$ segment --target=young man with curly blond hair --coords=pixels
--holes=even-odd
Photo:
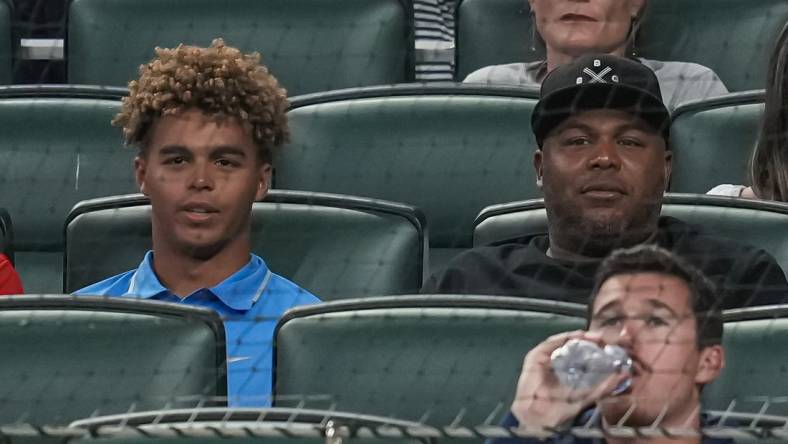
[[[157,56],[149,63],[140,67],[140,78],[129,83],[129,94],[112,124],[122,126],[126,144],[138,146],[139,151],[134,164],[135,176],[141,192],[151,198],[153,250],[147,253],[138,268],[81,289],[76,294],[142,298],[212,308],[224,318],[227,342],[228,404],[233,407],[270,405],[273,331],[277,320],[289,307],[318,302],[316,297],[268,269],[263,259],[251,253],[250,222],[252,204],[267,194],[271,173],[271,149],[286,140],[288,133],[285,111],[288,105],[285,91],[260,62],[259,53],[245,54],[218,39],[208,48],[181,45],[173,49],[156,49]]]

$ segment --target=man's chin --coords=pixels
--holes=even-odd
[[[581,219],[584,226],[590,231],[597,232],[601,234],[613,234],[620,233],[625,227],[624,220],[626,220],[624,213],[616,209],[595,209],[592,211],[585,211],[582,215]]]
[[[645,411],[646,404],[639,406],[638,400],[630,394],[627,394],[619,396],[613,397],[600,402],[599,406],[605,423],[609,426],[645,427],[652,426],[658,415]]]
[[[179,250],[185,255],[198,260],[207,260],[213,257],[221,251],[226,246],[227,242],[226,242],[206,236],[193,236],[185,238],[180,238],[178,243],[179,245]]]

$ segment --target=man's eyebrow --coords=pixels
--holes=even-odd
[[[245,158],[247,156],[245,151],[241,148],[237,146],[233,145],[219,145],[221,146],[214,147],[211,151],[211,157],[214,158],[220,157],[224,155],[232,155],[241,157]]]
[[[604,312],[609,311],[616,308],[619,308],[621,304],[619,300],[613,300],[604,305],[592,314],[592,317],[596,317]]]
[[[657,134],[658,132],[647,123],[639,120],[635,120],[635,121],[621,125],[617,130],[618,133],[622,133],[633,130],[647,133],[652,134]]]
[[[674,309],[669,306],[660,300],[658,299],[650,299],[647,301],[649,305],[656,309],[664,309],[670,312],[672,316],[677,317],[679,316]]]
[[[173,144],[171,145],[166,145],[158,149],[158,153],[161,155],[179,155],[190,154],[190,150],[186,147],[182,145]]]
[[[575,129],[583,131],[587,133],[595,133],[596,131],[592,126],[577,120],[573,120],[570,118],[565,121],[558,126],[555,130],[555,134],[559,134],[564,131]]]

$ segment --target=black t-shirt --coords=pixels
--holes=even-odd
[[[580,303],[586,303],[593,287],[595,273],[601,261],[575,262],[560,261],[547,256],[548,236],[540,235],[509,240],[466,251],[451,260],[445,268],[431,277],[421,291],[427,294],[443,293],[456,294],[507,295]],[[659,227],[654,243],[680,256],[701,270],[718,285],[723,301],[722,308],[735,308],[782,303],[788,300],[788,285],[784,273],[771,255],[765,251],[703,234],[698,228],[673,218],[662,216],[659,221]]]

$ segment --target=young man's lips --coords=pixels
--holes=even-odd
[[[218,209],[211,205],[206,203],[194,203],[190,204],[186,204],[179,209],[185,216],[189,220],[193,222],[204,222],[209,220],[215,216],[219,212]]]
[[[184,210],[183,213],[189,221],[197,223],[204,222],[208,221],[214,217],[219,212],[213,211],[191,210]]]

